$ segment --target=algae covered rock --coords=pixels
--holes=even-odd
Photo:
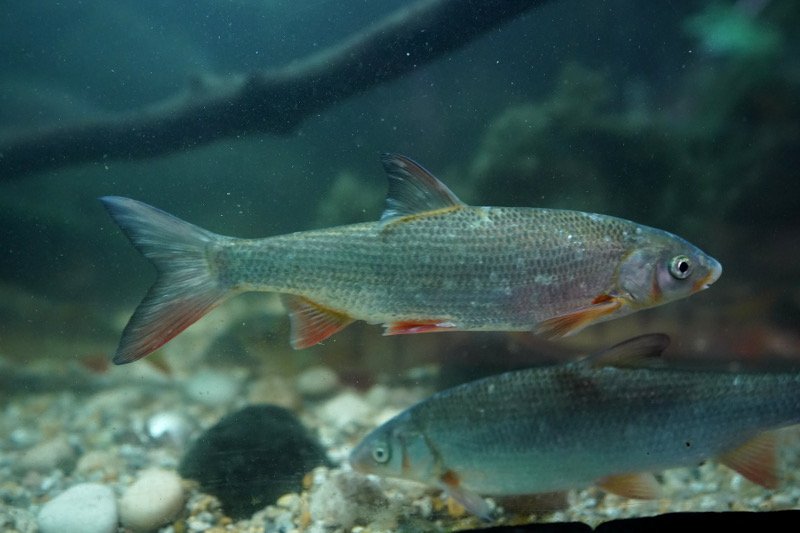
[[[249,406],[223,417],[218,423],[199,436],[183,458],[178,471],[183,477],[198,480],[202,490],[216,496],[222,504],[227,514],[237,518],[247,516],[273,502],[283,494],[301,491],[303,476],[317,466],[329,465],[324,449],[291,412],[279,406],[265,404]]]

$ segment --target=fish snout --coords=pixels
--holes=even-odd
[[[722,266],[717,260],[711,257],[705,257],[705,265],[708,273],[693,284],[693,292],[698,292],[706,289],[719,279],[722,273]]]

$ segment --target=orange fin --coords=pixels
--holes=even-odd
[[[776,442],[777,438],[775,432],[767,432],[759,435],[740,446],[720,456],[720,462],[739,473],[749,480],[766,488],[773,489],[778,488],[779,480],[777,475]]]
[[[395,335],[410,334],[425,333],[441,331],[453,331],[457,329],[457,326],[451,322],[444,320],[422,320],[418,321],[408,321],[394,322],[386,325],[384,335]]]
[[[460,479],[456,473],[451,470],[447,470],[440,478],[440,486],[444,492],[471,513],[483,519],[488,521],[492,519],[492,510],[488,503],[479,495],[460,486]]]
[[[556,338],[576,333],[591,324],[601,320],[619,309],[623,303],[622,299],[605,295],[601,295],[594,299],[593,304],[579,309],[573,312],[548,319],[536,325],[534,333],[550,338]]]
[[[653,473],[632,473],[628,474],[614,475],[603,478],[598,482],[598,486],[607,491],[627,498],[644,499],[657,499],[661,494],[661,488]]]
[[[440,181],[420,165],[409,158],[396,154],[384,154],[380,157],[389,180],[389,189],[386,201],[386,207],[381,218],[381,222],[387,222],[411,215],[448,208],[461,207],[465,205],[461,200]]]
[[[294,349],[302,349],[316,345],[349,325],[353,320],[349,315],[322,306],[301,296],[283,294],[281,298],[289,313],[291,322],[291,343]]]

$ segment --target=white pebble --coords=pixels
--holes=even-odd
[[[329,396],[335,392],[339,387],[339,378],[335,371],[328,367],[323,365],[316,365],[305,370],[296,377],[296,387],[298,391],[302,396],[310,398],[319,398]]]
[[[224,406],[230,403],[239,396],[240,384],[236,378],[225,373],[206,369],[207,370],[201,370],[191,377],[187,383],[185,389],[187,394],[191,399],[212,407],[217,406]]]
[[[322,407],[320,411],[321,416],[336,428],[341,428],[352,422],[363,422],[368,421],[371,410],[370,406],[357,394],[348,391],[333,398],[325,403]]]
[[[193,429],[193,424],[184,416],[181,413],[173,411],[164,411],[153,414],[147,421],[146,427],[149,437],[159,443],[168,442],[176,446],[182,446],[186,444],[190,436]]]
[[[62,493],[44,505],[38,516],[39,529],[41,533],[112,533],[117,531],[118,516],[115,498],[111,489],[103,485],[91,483],[83,483],[75,486]]]
[[[151,469],[142,472],[138,480],[126,490],[119,502],[120,520],[123,526],[136,531],[150,531],[169,522],[180,512],[183,507],[185,496],[180,477],[175,472],[158,469]]]

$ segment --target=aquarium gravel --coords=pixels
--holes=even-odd
[[[295,387],[309,378],[301,375],[269,376],[276,390],[290,391],[298,418],[322,444],[334,467],[318,467],[305,474],[299,492],[284,494],[243,519],[232,519],[216,497],[203,493],[195,481],[177,479],[177,467],[192,441],[225,415],[249,404],[248,396],[263,387],[263,378],[244,368],[234,370],[244,392],[231,403],[220,396],[218,405],[197,401],[191,392],[196,376],[188,372],[165,376],[144,365],[130,365],[99,375],[89,371],[70,370],[84,392],[57,390],[28,394],[21,392],[7,398],[0,420],[0,531],[54,531],[54,523],[65,527],[88,511],[87,504],[68,497],[74,491],[111,489],[117,505],[98,504],[92,512],[108,514],[97,519],[98,525],[119,515],[127,531],[146,531],[158,526],[162,532],[304,532],[421,530],[442,531],[474,528],[486,525],[437,491],[414,483],[357,475],[345,462],[350,449],[367,431],[433,391],[428,386],[376,384],[361,392],[326,376],[328,394],[322,397],[317,390]],[[497,524],[579,521],[594,525],[613,519],[682,511],[768,511],[800,507],[800,440],[796,432],[784,429],[781,462],[782,490],[767,491],[712,461],[695,468],[674,469],[657,474],[664,490],[663,498],[651,501],[628,500],[593,488],[547,497],[491,502],[500,507]],[[314,365],[309,371],[314,375],[328,375],[335,370]],[[155,487],[145,486],[156,476],[170,480]],[[237,454],[234,446],[224,453]]]

